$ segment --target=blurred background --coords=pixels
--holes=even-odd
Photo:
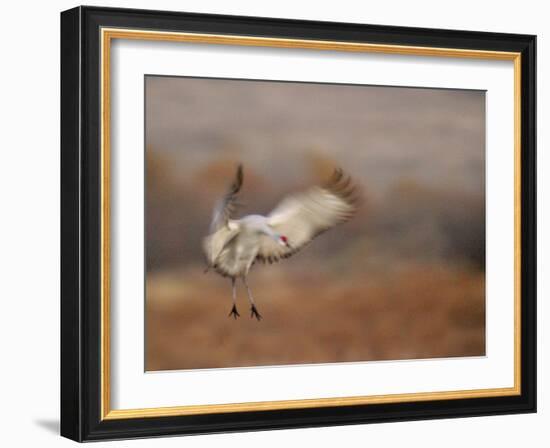
[[[146,370],[184,369],[468,356],[485,355],[485,92],[473,91],[147,76],[145,80],[146,114]],[[355,219],[322,235],[295,256],[274,265],[255,264],[248,279],[263,321],[251,320],[245,290],[239,281],[237,304],[242,317],[235,321],[227,316],[231,308],[231,282],[213,272],[203,273],[205,266],[201,243],[208,230],[213,205],[225,192],[240,161],[244,164],[244,185],[241,194],[242,214],[267,214],[284,195],[325,180],[336,166],[342,167],[362,189],[363,203]]]

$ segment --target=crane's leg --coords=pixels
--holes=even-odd
[[[251,318],[254,317],[259,321],[263,318],[262,317],[259,313],[255,305],[255,303],[250,289],[248,285],[246,275],[242,277],[243,282],[247,290],[248,297],[251,307]]]
[[[232,292],[233,306],[228,316],[229,317],[233,316],[234,318],[235,319],[240,316],[240,315],[237,310],[236,305],[236,281],[234,277],[232,279]]]

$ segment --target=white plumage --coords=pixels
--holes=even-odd
[[[235,178],[228,192],[215,207],[210,227],[210,234],[204,240],[203,245],[208,265],[220,274],[232,278],[233,306],[229,316],[237,317],[235,279],[241,277],[246,287],[251,307],[251,317],[262,319],[256,308],[247,280],[248,273],[255,260],[273,262],[290,256],[301,249],[315,237],[334,226],[350,219],[357,209],[356,190],[350,178],[345,176],[340,168],[335,170],[330,180],[323,186],[312,187],[303,192],[288,196],[282,200],[268,216],[248,215],[236,220],[237,197],[243,183],[243,165],[239,165]]]

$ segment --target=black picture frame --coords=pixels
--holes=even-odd
[[[306,427],[536,412],[536,55],[536,36],[527,35],[291,20],[91,7],[78,7],[61,13],[61,435],[79,441]],[[100,349],[101,327],[101,262],[100,107],[100,31],[102,27],[139,29],[327,41],[359,42],[411,46],[514,52],[521,53],[521,359],[521,394],[512,396],[456,399],[395,403],[172,416],[107,420],[101,418],[101,372]]]

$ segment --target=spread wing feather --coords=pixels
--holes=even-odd
[[[203,241],[203,247],[207,260],[208,266],[216,266],[219,257],[226,246],[239,232],[238,225],[234,220],[234,216],[239,206],[237,201],[237,197],[243,183],[243,169],[240,163],[236,172],[235,178],[224,197],[218,201],[214,208],[210,226],[210,233]]]
[[[280,202],[268,216],[268,223],[276,233],[287,237],[289,247],[282,246],[269,237],[263,237],[257,257],[258,260],[272,262],[293,255],[317,236],[329,229],[350,219],[356,213],[358,202],[356,189],[350,177],[346,176],[341,169],[336,169],[331,178],[325,185],[311,188],[299,194],[288,196]]]
[[[233,219],[239,205],[237,201],[237,197],[243,183],[243,171],[242,164],[239,164],[234,180],[225,196],[217,203],[214,209],[210,227],[210,233],[213,233],[219,230],[223,227],[227,227],[230,220]]]

